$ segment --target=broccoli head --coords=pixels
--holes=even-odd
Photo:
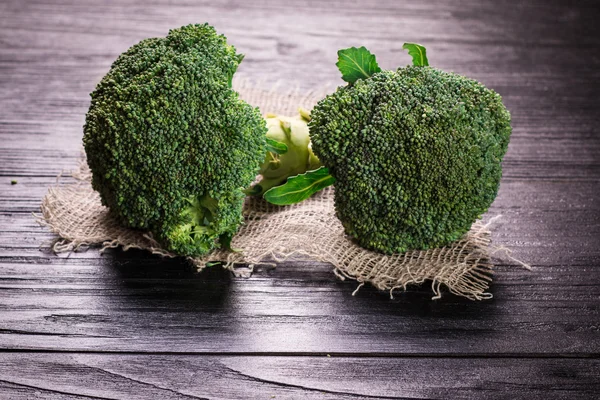
[[[253,181],[266,152],[265,136],[266,124],[258,109],[242,101],[231,87],[232,77],[243,57],[207,24],[186,26],[170,31],[167,37],[143,40],[119,56],[91,95],[91,105],[87,114],[83,138],[88,164],[93,174],[92,185],[99,193],[102,201],[124,226],[151,231],[154,237],[169,250],[181,255],[196,256],[206,253],[221,243],[227,245],[242,221],[243,189]]]
[[[473,222],[487,210],[497,195],[502,172],[501,161],[506,151],[511,133],[510,116],[499,95],[474,80],[427,66],[424,47],[409,49],[415,65],[392,71],[380,71],[375,62],[375,57],[362,47],[339,51],[339,67],[349,84],[324,98],[312,110],[309,128],[314,153],[335,179],[335,208],[347,234],[355,238],[361,246],[386,253],[443,246],[459,238],[469,230]],[[362,67],[343,69],[349,57]],[[353,57],[357,50],[363,57]]]

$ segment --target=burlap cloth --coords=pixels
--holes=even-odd
[[[431,281],[434,299],[441,298],[442,287],[446,287],[451,293],[474,300],[490,299],[492,295],[486,291],[492,279],[491,253],[505,248],[491,247],[488,225],[478,220],[463,238],[446,247],[391,255],[384,255],[361,248],[345,235],[341,224],[335,215],[332,188],[328,188],[300,204],[282,207],[271,205],[261,199],[247,198],[244,209],[245,223],[233,239],[232,247],[241,251],[235,252],[217,250],[202,258],[189,258],[199,269],[205,268],[207,262],[223,262],[224,266],[240,275],[251,273],[255,264],[275,264],[292,256],[300,256],[332,264],[336,275],[342,279],[349,278],[360,282],[353,294],[367,282],[391,295],[395,289],[405,289],[409,285]],[[121,227],[101,203],[99,196],[90,186],[91,173],[83,159],[79,168],[71,174],[78,182],[50,188],[41,205],[42,214],[38,221],[61,237],[52,245],[54,252],[66,252],[97,245],[103,249],[121,247],[125,250],[132,248],[145,249],[155,254],[172,257],[148,233]],[[284,115],[295,115],[299,106],[309,109],[324,95],[326,89],[300,94],[298,90],[279,88],[264,91],[256,85],[237,81],[235,87],[246,101],[259,107],[263,113],[269,112]],[[245,264],[247,268],[236,268]]]

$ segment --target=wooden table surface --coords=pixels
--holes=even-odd
[[[600,11],[597,3],[542,0],[324,2],[247,1],[87,0],[1,0],[0,5],[0,399],[175,399],[528,398],[600,398],[600,137]],[[381,67],[390,69],[410,63],[401,43],[411,41],[426,44],[431,65],[473,77],[500,92],[512,114],[514,130],[506,160],[500,192],[488,215],[504,215],[493,231],[494,244],[512,247],[515,256],[533,264],[529,272],[508,261],[498,261],[490,301],[473,302],[446,293],[441,300],[432,301],[430,286],[413,287],[393,299],[366,286],[353,298],[356,283],[336,281],[330,265],[308,262],[293,262],[258,270],[250,279],[236,278],[217,267],[199,274],[181,260],[164,260],[139,251],[111,251],[101,256],[97,250],[56,256],[40,245],[51,242],[55,236],[37,225],[32,216],[58,173],[76,166],[90,93],[118,54],[145,37],[164,36],[170,28],[208,20],[246,56],[238,75],[263,82],[286,81],[306,89],[340,81],[335,64],[337,48],[365,45],[377,55]]]

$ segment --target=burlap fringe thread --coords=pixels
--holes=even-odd
[[[341,279],[349,278],[358,281],[359,285],[353,295],[367,282],[380,290],[389,292],[392,299],[394,289],[405,289],[409,285],[431,281],[435,300],[441,297],[442,287],[446,287],[451,293],[474,300],[490,299],[492,295],[486,291],[492,279],[491,253],[501,250],[505,251],[508,257],[524,266],[528,266],[510,256],[508,248],[490,248],[489,224],[478,221],[463,238],[446,247],[391,255],[385,255],[363,249],[344,235],[343,227],[335,215],[333,200],[333,189],[329,188],[301,203],[284,207],[275,206],[255,198],[247,198],[244,209],[245,223],[232,241],[232,246],[241,252],[217,250],[202,258],[189,258],[199,269],[203,269],[207,262],[223,262],[226,268],[241,276],[248,276],[257,264],[273,264],[300,254],[311,259],[332,264],[336,275]],[[78,183],[50,188],[41,205],[42,215],[38,220],[62,238],[53,245],[53,250],[58,253],[78,250],[99,244],[103,249],[122,247],[124,251],[133,248],[144,249],[161,256],[173,257],[174,255],[165,250],[147,233],[122,227],[101,204],[99,196],[90,186],[91,173],[83,160],[80,169],[71,173]],[[309,109],[322,97],[326,89],[302,94],[296,89],[283,89],[262,90],[247,82],[236,81],[236,87],[242,98],[259,107],[261,111],[294,116],[299,106]],[[236,268],[246,264],[247,268]]]

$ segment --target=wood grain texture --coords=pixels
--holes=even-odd
[[[5,0],[0,3],[0,398],[88,399],[93,398],[307,398],[600,398],[600,134],[600,83],[600,11],[596,2],[539,1],[330,1],[179,1]],[[493,243],[514,249],[514,255],[534,265],[530,272],[505,259],[498,260],[490,301],[475,303],[448,294],[432,303],[430,287],[413,287],[393,299],[366,286],[353,298],[355,283],[336,281],[329,265],[298,260],[270,269],[263,266],[249,279],[236,278],[217,268],[198,274],[182,260],[164,260],[138,251],[98,253],[97,249],[56,257],[46,247],[56,237],[36,224],[32,214],[57,175],[76,166],[89,95],[117,55],[143,38],[165,35],[169,28],[206,20],[213,24],[246,56],[237,76],[267,87],[278,81],[306,89],[341,82],[335,65],[337,49],[357,45],[369,47],[383,68],[394,68],[411,62],[401,47],[404,41],[426,44],[431,65],[473,77],[498,91],[512,114],[514,131],[505,161],[500,193],[486,217],[503,214],[493,231]]]
[[[496,298],[488,302],[476,303],[451,296],[431,303],[430,287],[414,288],[392,300],[371,288],[365,288],[355,298],[351,295],[356,283],[335,281],[329,265],[306,262],[288,263],[274,270],[261,269],[250,279],[232,279],[227,272],[217,269],[198,274],[182,262],[147,258],[141,252],[117,253],[98,260],[89,259],[88,252],[63,260],[51,256],[29,264],[27,274],[19,265],[0,263],[4,275],[0,280],[3,293],[0,309],[0,349],[198,353],[289,354],[374,354],[407,355],[421,354],[454,356],[463,354],[482,355],[550,355],[597,356],[600,350],[597,324],[599,288],[593,283],[583,284],[582,275],[595,282],[599,274],[586,274],[584,267],[570,268],[548,267],[524,278],[512,266],[499,267],[499,278],[493,289]]]
[[[536,360],[516,358],[501,359],[467,358],[460,359],[344,357],[269,357],[213,356],[131,355],[4,353],[0,355],[0,390],[8,390],[13,399],[27,399],[37,392],[47,398],[61,398],[76,394],[83,398],[174,399],[232,399],[236,398],[269,399],[368,399],[435,398],[468,399],[475,397],[490,399],[509,399],[526,395],[528,399],[546,399],[553,390],[556,398],[582,399],[591,397],[600,390],[600,383],[592,381],[600,372],[600,361],[585,359],[544,359]],[[18,377],[14,373],[15,369],[23,372]],[[524,380],[534,380],[528,385],[523,385]],[[580,383],[588,381],[584,388]]]

